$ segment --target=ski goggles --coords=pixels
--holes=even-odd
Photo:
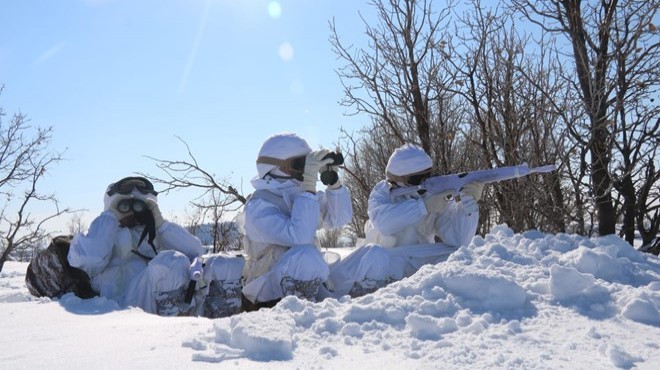
[[[137,213],[143,212],[147,207],[144,201],[140,199],[127,198],[120,201],[117,205],[117,210],[122,213],[127,213],[130,211]]]
[[[284,159],[280,159],[272,157],[265,156],[261,156],[257,158],[257,164],[268,164],[272,165],[277,166],[279,170],[293,178],[303,182],[303,177],[305,164],[306,160],[306,155]]]
[[[128,195],[136,188],[140,193],[145,194],[152,194],[156,196],[159,194],[155,191],[153,185],[150,181],[145,178],[141,177],[127,177],[122,179],[111,185],[107,193],[108,197],[117,194]]]
[[[430,177],[431,177],[431,168],[429,168],[418,172],[402,176],[392,174],[388,172],[386,175],[387,179],[392,182],[398,182],[409,185],[416,186],[420,185],[423,181]]]

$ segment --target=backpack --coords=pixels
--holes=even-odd
[[[39,252],[30,263],[28,266],[25,279],[26,285],[30,293],[37,297],[58,298],[67,293],[71,292],[81,298],[90,298],[98,295],[91,286],[90,279],[86,272],[70,265],[67,258],[72,237],[68,235],[54,237],[49,245],[46,249]]]

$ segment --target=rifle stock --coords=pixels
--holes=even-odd
[[[556,165],[547,165],[533,168],[529,168],[527,163],[520,164],[522,165],[480,170],[456,174],[444,175],[430,177],[425,180],[418,186],[395,188],[391,190],[391,196],[398,196],[411,194],[421,190],[425,190],[431,194],[453,191],[457,195],[465,185],[473,182],[492,183],[522,177],[534,173],[546,173],[556,170]]]

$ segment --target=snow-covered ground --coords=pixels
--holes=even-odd
[[[616,236],[590,239],[567,234],[549,235],[533,231],[517,235],[505,226],[498,226],[484,237],[475,237],[471,245],[460,249],[446,263],[425,267],[412,277],[393,284],[371,295],[355,299],[329,300],[315,304],[288,297],[272,309],[215,320],[203,318],[166,318],[147,314],[136,308],[122,308],[103,298],[83,300],[69,294],[59,300],[39,299],[29,296],[23,281],[27,263],[8,262],[0,276],[0,369],[160,369],[207,368],[264,369],[435,369],[552,368],[583,369],[628,368],[660,369],[660,259],[638,252]]]

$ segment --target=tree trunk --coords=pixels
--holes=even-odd
[[[624,210],[624,214],[622,231],[624,238],[629,244],[633,245],[635,236],[635,221],[636,203],[635,188],[632,179],[630,175],[625,175],[622,182],[622,187],[619,191],[622,193],[624,200],[623,208]]]
[[[13,244],[9,244],[3,252],[1,256],[0,257],[0,272],[2,271],[5,263],[8,259],[9,255],[13,248]]]
[[[565,9],[573,51],[579,85],[582,93],[582,100],[590,119],[591,133],[590,131],[591,177],[598,216],[598,227],[599,235],[606,235],[615,233],[616,213],[613,204],[611,192],[612,181],[609,173],[610,155],[611,150],[608,145],[610,141],[610,134],[607,125],[607,103],[604,95],[609,37],[609,29],[612,13],[608,12],[600,27],[599,34],[599,46],[597,50],[597,55],[591,58],[587,48],[586,35],[580,7],[580,1],[564,0],[563,5]],[[609,6],[615,9],[617,1],[613,1]],[[592,76],[591,62],[595,63]]]
[[[595,130],[594,136],[591,142],[591,160],[592,182],[598,215],[598,231],[600,236],[607,235],[615,233],[616,215],[611,192],[612,181],[608,171],[609,161],[609,156],[606,145],[609,134],[606,128],[600,127]],[[604,119],[599,119],[601,126]]]
[[[552,189],[550,198],[551,204],[553,204],[553,222],[557,231],[562,233],[566,233],[566,225],[564,217],[563,217],[565,213],[563,209],[564,205],[564,197],[563,192],[561,186],[561,180],[558,174],[554,173],[555,174],[548,175],[552,183]],[[561,209],[557,210],[558,206]]]

